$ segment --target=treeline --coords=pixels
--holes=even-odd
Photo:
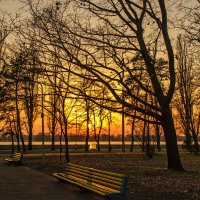
[[[199,15],[198,11],[199,1],[195,1],[188,7],[181,1],[177,1],[173,4],[157,1],[153,3],[145,0],[141,2],[123,1],[116,2],[104,0],[100,3],[88,0],[58,1],[46,1],[41,4],[37,1],[26,0],[24,4],[28,13],[26,19],[13,18],[2,14],[0,22],[1,26],[0,42],[1,68],[0,96],[1,120],[5,123],[2,132],[16,138],[18,145],[16,150],[20,151],[20,141],[25,152],[24,138],[22,129],[26,129],[29,135],[28,144],[28,149],[32,150],[33,132],[33,126],[36,119],[40,117],[42,126],[42,138],[44,142],[44,129],[45,123],[51,135],[51,150],[55,149],[55,135],[60,134],[60,140],[64,139],[66,146],[66,160],[69,161],[68,148],[68,132],[71,126],[76,126],[76,131],[85,133],[85,151],[88,152],[88,143],[90,135],[93,134],[98,148],[102,132],[107,132],[110,150],[111,132],[111,125],[114,121],[114,113],[122,113],[122,150],[124,150],[125,133],[124,129],[126,117],[131,128],[132,152],[136,135],[142,142],[142,149],[145,150],[145,145],[149,146],[153,137],[157,143],[157,149],[161,151],[160,142],[161,133],[165,139],[169,169],[183,170],[177,144],[177,133],[185,134],[185,143],[188,150],[194,150],[197,155],[199,151],[198,139],[200,123],[199,100],[199,39]],[[170,38],[177,30],[181,33],[175,41]],[[178,18],[172,20],[175,11]]]

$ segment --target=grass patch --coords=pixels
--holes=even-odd
[[[129,200],[166,200],[172,199],[173,200],[181,200],[185,199],[190,200],[196,200],[200,199],[200,157],[184,152],[180,153],[182,162],[185,169],[186,170],[181,172],[171,171],[166,169],[167,163],[165,153],[158,153],[151,159],[147,159],[144,155],[139,152],[132,154],[128,152],[124,154],[119,152],[115,153],[100,154],[95,152],[97,154],[83,154],[77,155],[70,154],[70,162],[100,169],[125,174],[128,178],[128,186],[127,191]],[[65,171],[65,164],[66,164],[64,156],[54,155],[46,156],[44,161],[41,156],[31,156],[26,155],[22,163],[27,166],[52,176],[52,172],[61,172]]]

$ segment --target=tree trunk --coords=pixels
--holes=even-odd
[[[146,136],[146,130],[147,122],[145,121],[147,117],[147,116],[145,113],[144,118],[143,132],[142,135],[142,152],[145,152],[145,148]],[[146,91],[145,97],[145,101],[149,100],[148,99],[148,95]],[[145,111],[147,109],[146,105],[145,107]]]
[[[125,114],[124,113],[125,109],[123,103],[122,106],[122,152],[125,152]],[[125,94],[123,88],[122,91],[122,100],[124,101]],[[122,79],[124,79],[124,69],[122,72]]]
[[[16,114],[16,119],[17,127],[16,125],[17,129],[17,135],[18,149],[17,148],[18,152],[20,151],[19,138],[20,137],[22,144],[23,152],[27,151],[25,150],[25,146],[23,137],[21,129],[21,125],[20,114],[19,109],[18,94],[18,81],[16,82],[15,93],[15,98]]]
[[[24,140],[21,129],[21,125],[20,128],[20,140],[21,138],[23,152],[27,151],[26,150]]]
[[[65,119],[65,152],[66,162],[69,163],[70,162],[69,157],[69,151],[68,138],[67,125],[67,119]]]
[[[134,131],[135,123],[135,119],[133,116],[132,120],[132,124],[130,125],[132,125],[131,130],[131,141],[130,152],[133,152],[134,138]],[[136,114],[136,111],[135,112]],[[134,115],[135,115],[135,114],[134,113]]]
[[[186,127],[185,134],[185,144],[188,151],[191,152],[192,148],[191,141],[190,128],[188,127]]]
[[[33,97],[30,97],[30,101],[29,105],[30,107],[29,109],[30,113],[28,113],[28,118],[29,132],[29,137],[28,146],[28,150],[32,150],[32,143],[33,129],[33,112],[34,108],[32,107],[34,107],[33,102]]]
[[[97,150],[100,151],[101,150],[100,143],[100,139],[98,137],[97,146]]]
[[[162,121],[162,125],[164,133],[166,145],[167,155],[168,165],[168,169],[173,170],[183,170],[183,169],[180,158],[177,142],[177,138],[175,129],[173,120],[172,113],[169,107],[165,107],[162,112],[162,116],[163,120]]]
[[[199,151],[199,147],[197,134],[193,131],[192,130],[192,134],[194,142],[194,153],[197,155]]]
[[[14,152],[14,139],[13,135],[14,135],[13,131],[11,129],[11,137],[12,145],[11,150],[13,154]]]
[[[111,121],[110,123],[111,120],[109,120],[108,123],[108,151],[110,152],[112,150],[111,143],[111,134],[110,136],[111,126],[110,128]],[[111,119],[111,117],[109,118]]]
[[[52,142],[51,146],[51,150],[55,150],[55,133],[52,129],[52,135],[51,133],[52,137],[52,141],[51,144]]]
[[[11,148],[11,152],[14,153],[14,132],[12,130],[12,123],[10,117],[9,119],[10,132],[11,138],[11,144],[12,142]]]
[[[100,119],[100,124],[101,122],[99,129],[97,137],[97,148],[99,152],[101,150],[100,141],[100,137],[103,125],[103,121],[104,120]]]
[[[20,152],[20,143],[19,134],[20,133],[16,132],[16,136],[17,144],[17,151]]]
[[[146,151],[145,150],[146,134],[146,123],[148,122],[144,121],[143,129],[142,138],[142,152]],[[144,118],[146,119],[146,114]]]
[[[161,150],[160,138],[161,139],[160,137],[160,133],[158,121],[157,120],[156,126],[155,130],[156,128],[156,144],[158,152],[162,151]]]
[[[151,142],[150,133],[150,125],[151,124],[147,123],[147,136],[146,140],[147,140],[145,144],[146,150],[146,154],[150,160],[152,157],[152,153],[153,155],[152,150]],[[148,115],[148,119],[149,121],[149,117]]]
[[[31,129],[29,124],[29,137],[28,146],[28,150],[32,150],[32,134],[33,136],[32,131],[32,127]]]
[[[20,145],[19,134],[17,128],[16,122],[14,122],[15,131],[17,143],[17,151],[20,152]]]
[[[88,145],[89,141],[89,123],[90,119],[89,114],[89,103],[87,98],[86,100],[86,105],[87,119],[86,135],[85,142],[85,152],[88,152],[89,150],[89,143]]]
[[[61,128],[60,132],[61,130],[59,139],[60,147],[59,149],[60,153],[60,160],[61,162],[62,154],[62,128]]]
[[[55,135],[56,121],[56,109],[55,100],[55,96],[54,99],[53,108],[52,123],[52,130],[51,134],[52,138],[51,150],[55,150]]]
[[[187,99],[186,98],[186,104],[185,111],[186,115],[185,130],[186,142],[186,146],[189,152],[193,151],[192,150],[191,140],[190,129],[190,119],[191,121],[190,114],[190,109],[188,104],[189,104],[187,101],[189,100]],[[184,122],[183,123],[184,125]]]

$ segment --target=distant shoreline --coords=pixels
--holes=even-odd
[[[85,141],[69,141],[68,144],[71,145],[85,145]],[[33,141],[32,144],[34,146],[38,146],[42,145],[42,141]],[[120,141],[111,141],[111,145],[122,145],[122,142]],[[0,141],[0,145],[10,145],[13,143],[9,142]],[[100,145],[108,145],[108,141],[100,141]],[[51,142],[50,141],[46,141],[43,143],[47,146],[51,145]],[[98,144],[94,141],[89,141],[89,145],[93,145]],[[129,141],[125,141],[125,145],[131,145],[131,142]],[[134,141],[134,145],[141,145],[141,142],[137,142],[139,141],[135,142]],[[55,141],[55,145],[60,145],[60,142],[59,141]],[[178,145],[181,145],[182,143],[182,141],[178,141]],[[165,142],[163,141],[159,144],[164,145],[165,145]],[[28,145],[28,141],[25,141],[25,145]],[[62,145],[65,145],[65,143],[66,142],[62,141]],[[151,142],[151,144],[155,144],[156,146],[156,142]],[[17,143],[15,140],[14,144],[16,145]],[[21,145],[21,142],[20,143]]]

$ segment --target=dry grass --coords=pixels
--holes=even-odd
[[[182,161],[185,171],[181,172],[177,172],[166,170],[167,163],[166,162],[166,154],[160,154],[154,155],[153,159],[147,159],[144,155],[138,154],[115,154],[109,153],[111,154],[99,154],[77,155],[70,155],[70,162],[92,167],[99,169],[110,171],[114,172],[123,173],[128,176],[128,186],[127,191],[129,200],[176,200],[200,200],[200,156],[196,156],[185,153],[181,153],[181,157]],[[50,175],[54,172],[63,172],[65,169],[65,163],[64,156],[61,161],[59,156],[47,156],[44,162],[41,162],[41,157],[34,156],[36,157],[25,157],[23,161],[25,165]]]

